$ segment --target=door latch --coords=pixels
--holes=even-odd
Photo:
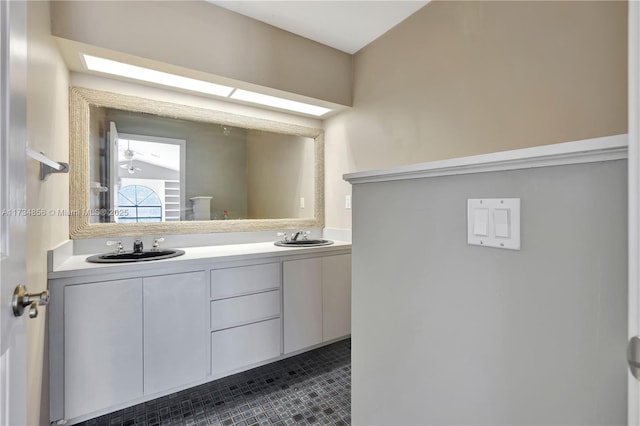
[[[38,314],[38,306],[48,305],[49,299],[49,293],[47,289],[39,293],[28,293],[26,287],[20,283],[15,289],[12,300],[12,307],[14,316],[18,317],[22,315],[26,307],[29,307],[29,318],[36,318]]]

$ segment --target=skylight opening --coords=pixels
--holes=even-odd
[[[83,54],[87,69],[100,72],[154,83],[177,88],[224,97],[228,97],[234,89],[230,87],[204,81],[176,75],[115,61]]]
[[[213,95],[251,103],[320,117],[331,111],[331,109],[310,104],[244,90],[231,87],[154,70],[94,56],[83,54],[84,63],[88,70],[149,82],[161,85],[179,88],[191,91]]]
[[[236,89],[232,94],[230,98],[239,100],[273,107],[293,111],[299,112],[316,116],[321,116],[332,110],[327,108],[281,98],[257,93],[240,89]]]

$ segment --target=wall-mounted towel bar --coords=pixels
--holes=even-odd
[[[56,173],[69,173],[69,164],[62,162],[57,162],[52,160],[47,157],[42,153],[37,152],[27,147],[27,155],[32,158],[40,162],[40,179],[45,180],[49,174]]]

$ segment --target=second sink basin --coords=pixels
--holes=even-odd
[[[333,241],[321,239],[301,239],[303,240],[285,241],[278,241],[274,243],[276,246],[291,247],[306,247],[321,246],[333,244]]]
[[[116,263],[133,262],[148,261],[164,259],[180,256],[186,253],[182,250],[159,250],[157,251],[147,251],[137,252],[127,251],[120,253],[109,253],[90,256],[86,259],[88,262],[99,263]]]

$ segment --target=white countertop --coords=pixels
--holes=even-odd
[[[102,274],[134,271],[144,273],[158,269],[166,269],[169,263],[176,267],[189,266],[209,261],[219,262],[223,261],[246,260],[257,258],[268,258],[316,253],[325,253],[342,250],[347,250],[351,248],[351,243],[333,240],[333,244],[324,246],[308,247],[284,247],[276,246],[271,242],[220,245],[200,247],[171,247],[171,249],[178,249],[186,251],[184,255],[172,258],[151,261],[120,263],[91,263],[86,261],[90,254],[73,255],[69,257],[48,273],[48,279],[66,278],[90,275],[98,273]]]

